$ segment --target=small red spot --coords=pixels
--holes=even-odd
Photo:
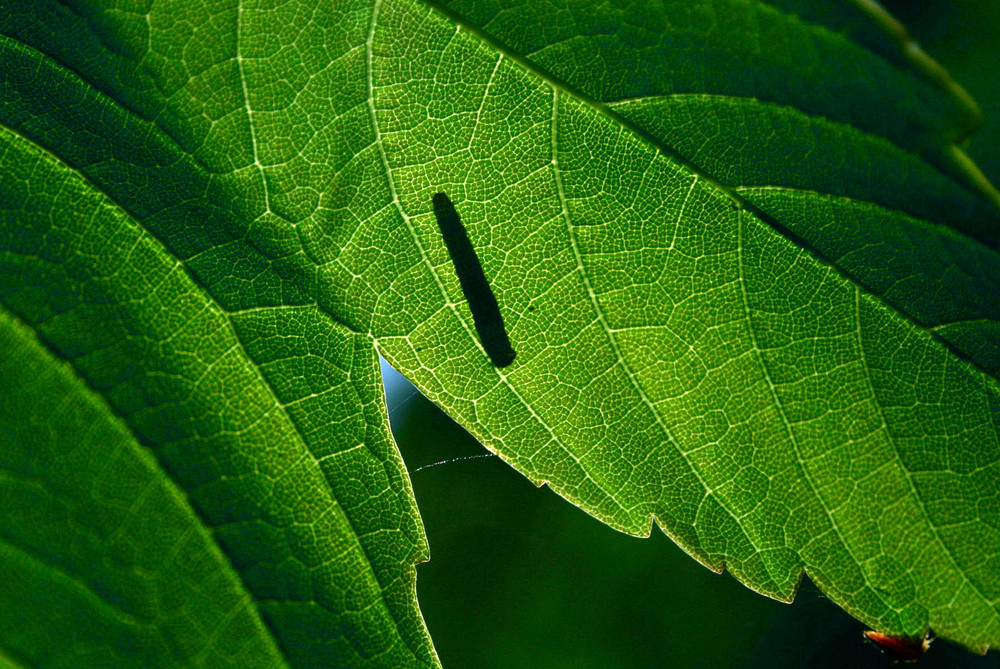
[[[899,661],[912,662],[918,660],[929,647],[931,640],[930,636],[918,637],[903,637],[893,636],[869,630],[864,632],[864,637],[878,646],[881,650]]]

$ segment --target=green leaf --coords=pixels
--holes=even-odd
[[[60,6],[27,3],[4,14],[6,37],[0,40],[0,61],[4,62],[0,140],[0,287],[6,340],[2,387],[5,398],[2,497],[4,580],[0,637],[7,652],[29,664],[175,666],[179,664],[410,666],[437,664],[415,601],[414,564],[428,554],[404,467],[390,439],[376,354],[368,337],[341,325],[308,298],[316,283],[302,280],[302,256],[282,252],[298,241],[260,217],[260,171],[228,174],[129,106],[127,93],[148,71],[102,41],[131,26],[128,14],[83,18]],[[75,63],[102,73],[95,83],[74,70]],[[45,28],[58,31],[40,44],[31,40]]]
[[[406,665],[433,660],[413,596],[413,561],[425,556],[422,533],[397,453],[391,449],[374,354],[367,339],[336,326],[315,307],[284,305],[227,309],[185,271],[186,263],[163,247],[79,173],[8,130],[2,130],[2,188],[6,195],[2,284],[5,306],[29,322],[48,347],[47,353],[23,331],[27,327],[5,316],[10,355],[5,358],[4,396],[18,399],[4,408],[10,435],[4,453],[5,547],[21,584],[45,583],[35,604],[51,616],[49,600],[61,600],[70,613],[82,597],[95,618],[110,618],[108,632],[87,640],[93,663],[106,664],[123,655],[141,665],[212,662],[215,655],[264,667],[285,662]],[[4,609],[16,614],[3,631],[19,656],[36,662],[49,653],[60,662],[81,652],[72,634],[63,635],[20,615],[29,599],[23,590],[7,588]],[[23,628],[33,622],[42,639],[24,638]],[[82,433],[89,438],[68,453],[64,449]],[[54,369],[35,386],[32,379],[47,365]],[[66,645],[53,649],[50,633]]]
[[[266,628],[256,604],[248,598],[236,572],[215,543],[211,531],[197,518],[184,494],[164,474],[149,451],[109,409],[100,395],[83,383],[71,366],[55,358],[26,326],[4,312],[0,315],[5,356],[0,359],[5,399],[0,415],[0,525],[4,539],[0,547],[0,570],[4,575],[4,606],[0,607],[0,629],[4,630],[5,654],[42,664],[107,665],[120,656],[149,667],[174,661],[196,661],[206,664],[237,663],[257,666],[282,665],[280,652]]]
[[[904,39],[880,39],[863,2],[813,12],[799,2],[546,3],[422,2],[399,0],[302,8],[284,3],[166,3],[123,9],[24,1],[5,3],[0,36],[0,298],[11,335],[122,436],[157,488],[172,491],[184,520],[241,595],[241,615],[283,662],[395,665],[436,662],[415,606],[412,564],[427,555],[408,482],[388,437],[373,347],[513,466],[623,532],[648,535],[653,520],[699,561],[775,598],[791,599],[804,570],[835,602],[872,627],[898,635],[934,631],[975,649],[1000,642],[1000,263],[997,194],[958,147],[977,117],[958,87],[921,61]],[[440,190],[455,202],[497,297],[518,359],[502,371],[488,364],[431,212],[431,194]],[[167,641],[156,651],[194,662],[216,646],[210,642]],[[1,645],[33,660],[43,644],[0,626]],[[10,419],[51,425],[64,439],[72,424],[38,418],[34,401]],[[105,575],[64,572],[100,593]],[[64,586],[54,576],[39,587],[57,595]]]

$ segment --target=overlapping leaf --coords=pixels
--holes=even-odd
[[[27,2],[3,7],[0,46],[0,193],[0,287],[7,344],[3,389],[7,399],[2,470],[4,588],[0,636],[6,653],[29,664],[167,666],[233,663],[242,666],[417,666],[437,664],[415,601],[413,563],[426,556],[423,533],[401,461],[389,437],[376,356],[369,338],[342,325],[325,310],[295,230],[280,217],[259,159],[238,41],[242,17],[235,8],[164,6],[144,15]],[[325,65],[351,46],[330,44]]]

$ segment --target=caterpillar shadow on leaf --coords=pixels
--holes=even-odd
[[[514,361],[516,354],[512,347],[506,331],[500,309],[483,269],[454,205],[444,192],[439,192],[432,197],[433,207],[438,225],[457,274],[464,296],[470,307],[475,327],[483,347],[494,365],[501,368],[508,366]]]

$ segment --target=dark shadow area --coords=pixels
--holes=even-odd
[[[996,150],[1000,142],[1000,69],[996,65],[1000,56],[1000,3],[995,0],[881,0],[881,4],[905,25],[910,34],[928,54],[940,63],[950,74],[977,102],[985,118],[984,126],[972,137],[967,151],[995,186],[1000,182],[1000,151]]]

